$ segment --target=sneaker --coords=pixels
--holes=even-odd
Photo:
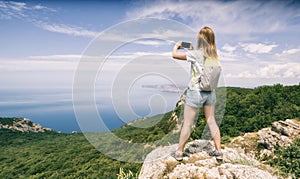
[[[184,156],[183,152],[177,151],[173,153],[175,154],[171,155],[178,161],[182,161],[183,159],[183,154]]]
[[[192,154],[194,152],[190,150],[192,149],[188,148],[185,148],[184,150],[184,154],[189,155],[187,154]]]
[[[217,162],[222,162],[223,160],[223,153],[222,152],[218,152],[215,150],[211,150],[213,151],[209,152],[209,155],[212,156],[216,157]]]

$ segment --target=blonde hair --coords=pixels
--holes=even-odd
[[[203,55],[207,58],[219,59],[218,58],[218,57],[215,40],[215,36],[213,30],[209,27],[206,26],[202,28],[198,34],[198,41],[197,48],[199,49],[201,48],[203,52]]]

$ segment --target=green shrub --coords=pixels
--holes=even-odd
[[[299,138],[295,140],[293,144],[286,148],[282,147],[277,147],[275,151],[274,150],[275,157],[270,159],[269,160],[268,162],[270,165],[278,167],[280,170],[286,174],[290,174],[294,176],[296,178],[300,178],[300,140]]]

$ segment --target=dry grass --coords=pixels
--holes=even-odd
[[[187,158],[189,159],[182,162],[186,164],[187,163],[195,163],[197,161],[207,159],[207,157],[199,156],[195,155],[191,155],[191,157]]]
[[[164,164],[166,164],[166,168],[163,175],[165,176],[166,175],[169,173],[171,173],[174,169],[179,163],[178,161],[169,161]]]
[[[254,133],[247,133],[243,136],[236,137],[236,138],[232,140],[232,142],[227,145],[228,147],[235,148],[244,148],[246,153],[250,152],[257,151],[258,145],[257,140],[258,142],[259,137],[257,132],[252,132]]]

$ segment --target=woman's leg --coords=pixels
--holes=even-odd
[[[191,132],[191,128],[194,123],[194,120],[196,116],[197,112],[197,108],[192,107],[186,104],[184,106],[184,117],[183,124],[180,135],[178,149],[177,147],[177,151],[183,152],[184,148],[185,145],[189,137]]]
[[[204,111],[207,123],[209,127],[211,135],[215,144],[216,150],[217,152],[221,152],[221,143],[220,145],[221,140],[220,135],[220,131],[218,126],[215,120],[214,113],[214,106],[208,105],[210,106],[204,106]]]

